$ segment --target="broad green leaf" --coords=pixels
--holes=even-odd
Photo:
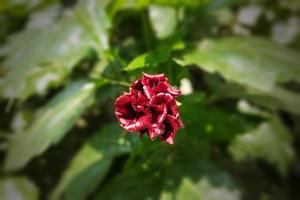
[[[27,99],[31,94],[36,93],[42,95],[46,93],[49,86],[55,86],[60,84],[68,74],[69,72],[70,71],[60,66],[59,67],[53,66],[46,66],[48,67],[36,68],[31,70],[26,76],[26,86],[23,91],[22,98]]]
[[[155,4],[167,6],[183,6],[192,7],[196,7],[207,4],[210,0],[135,0],[135,6],[138,7],[138,8],[147,6],[151,4]]]
[[[24,0],[2,0],[0,4],[0,13],[8,12],[13,14],[16,15],[24,15],[28,12],[38,8],[46,6],[50,4],[53,4],[58,2],[58,0],[36,0],[32,1]]]
[[[264,91],[244,86],[230,82],[228,83],[222,83],[214,88],[215,92],[213,98],[222,98],[226,97],[245,98],[249,100],[270,110],[275,111],[280,110],[284,110],[295,114],[300,115],[300,109],[300,95],[294,92],[290,91],[278,86],[274,87],[271,91]]]
[[[98,192],[96,199],[157,199],[165,200],[170,199],[184,200],[187,199],[215,199],[221,195],[226,195],[223,197],[233,197],[233,199],[239,199],[239,192],[236,190],[231,178],[228,174],[218,169],[212,165],[204,161],[196,160],[186,160],[181,164],[182,161],[178,161],[168,165],[161,164],[156,166],[149,162],[142,165],[143,166],[137,165],[129,171],[126,171],[114,179]]]
[[[232,143],[229,148],[229,150],[233,156],[235,160],[239,161],[247,159],[263,159],[270,163],[275,165],[281,174],[286,174],[290,165],[294,158],[295,154],[292,145],[292,139],[291,135],[287,129],[277,118],[273,117],[268,121],[262,123],[255,129],[244,134],[238,136]]]
[[[258,101],[268,107],[272,106],[272,109],[282,109],[296,114],[300,114],[299,109],[294,109],[300,107],[300,95],[294,92],[285,89],[279,86],[279,84],[291,81],[300,81],[300,54],[294,51],[265,40],[256,38],[224,38],[226,39],[214,40],[206,40],[200,44],[198,48],[188,53],[184,57],[184,62],[180,64],[195,64],[206,71],[212,73],[218,73],[224,77],[227,81],[237,83],[245,87],[245,89],[242,89],[240,94],[235,93],[235,95],[245,94],[249,95],[251,99]],[[224,93],[232,93],[231,91],[223,92]]]
[[[78,21],[80,25],[83,29],[89,36],[92,40],[91,44],[93,48],[97,50],[99,54],[104,53],[102,52],[109,49],[109,37],[108,30],[110,29],[111,25],[111,24],[105,10],[106,1],[102,0],[81,0],[75,11],[76,20]]]
[[[141,68],[146,67],[153,67],[158,64],[163,62],[167,61],[172,51],[180,50],[184,48],[184,43],[183,43],[180,41],[177,41],[173,42],[162,45],[156,49],[152,51],[148,52],[136,57],[136,58],[131,61],[125,69],[126,71],[130,71]]]
[[[51,196],[51,199],[59,199],[59,197],[63,195],[64,199],[77,200],[82,199],[86,199],[87,195],[94,190],[96,186],[100,183],[105,176],[110,167],[112,163],[113,158],[118,155],[129,152],[131,148],[129,143],[126,141],[124,133],[117,123],[112,123],[114,124],[105,125],[103,129],[97,132],[86,142],[75,156],[71,163],[67,168],[65,172]]]
[[[117,11],[124,9],[134,8],[137,9],[142,9],[149,6],[153,5],[166,6],[172,6],[177,7],[181,6],[190,7],[194,7],[194,8],[208,4],[211,0],[114,0],[109,7],[109,12],[111,16],[115,15]]]
[[[37,200],[38,198],[38,190],[34,184],[28,179],[25,177],[4,177],[0,179],[0,199],[3,200]]]
[[[249,118],[237,112],[236,110],[227,108],[208,106],[206,104],[206,100],[204,96],[195,92],[194,94],[184,96],[180,101],[183,105],[180,107],[182,119],[185,126],[184,130],[189,136],[193,138],[206,139],[213,141],[227,141],[233,138],[238,134],[240,134],[250,130],[254,127],[254,122]]]
[[[266,40],[255,38],[226,38],[218,40],[206,40],[201,43],[198,48],[184,55],[184,60],[185,64],[195,64],[208,72],[214,73],[215,72],[220,73],[225,79],[255,88],[264,91],[270,91],[278,84],[294,80],[296,81],[300,81],[300,55],[299,53]]]
[[[4,97],[13,99],[18,97],[22,100],[34,93],[39,93],[38,89],[34,91],[30,83],[30,75],[36,70],[44,70],[48,67],[59,67],[64,69],[52,71],[57,79],[62,81],[65,76],[70,73],[78,61],[84,57],[91,48],[96,49],[99,53],[108,48],[108,36],[107,30],[110,26],[103,7],[95,4],[95,0],[90,0],[80,4],[75,9],[62,14],[62,16],[56,21],[53,20],[58,17],[60,7],[56,7],[49,15],[49,8],[39,12],[38,14],[32,16],[27,25],[26,29],[11,36],[6,44],[1,48],[0,53],[5,59],[2,65],[6,71],[6,76],[0,80],[0,92]]]
[[[95,84],[83,81],[79,81],[73,83],[63,91],[56,96],[43,108],[37,112],[30,126],[23,132],[17,133],[11,138],[4,166],[5,170],[16,170],[21,168],[29,162],[34,157],[44,152],[50,145],[54,144],[60,140],[74,124],[78,118],[84,111],[94,100],[95,88]]]
[[[207,145],[203,145],[203,140],[200,140],[193,135],[189,140],[188,136],[189,132],[179,132],[177,138],[175,145],[170,145],[156,141],[151,141],[147,138],[139,138],[137,142],[132,146],[132,152],[121,173],[101,188],[97,194],[96,199],[168,199],[169,196],[176,197],[176,194],[184,178],[188,178],[196,182],[205,179],[213,186],[220,188],[234,189],[235,185],[230,177],[227,173],[222,171],[210,163],[203,159],[205,156],[203,152],[208,150]]]
[[[177,23],[176,12],[175,8],[163,6],[162,6],[153,5],[149,7],[149,16],[150,22],[154,30],[157,37],[158,38],[163,39],[171,35],[172,35],[175,30]]]
[[[218,187],[211,185],[211,183],[205,178],[204,178],[200,180],[195,183],[195,182],[188,178],[183,178],[182,182],[179,188],[175,199],[180,200],[188,199],[191,200],[240,200],[241,198],[240,191],[236,189],[232,190],[225,187]],[[161,198],[165,200],[167,199],[165,198]],[[173,198],[169,198],[170,200]]]

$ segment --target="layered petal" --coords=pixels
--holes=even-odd
[[[171,94],[167,93],[160,93],[155,96],[153,96],[149,102],[149,105],[152,106],[165,104],[167,108],[167,113],[175,117],[178,117],[179,115],[179,111],[176,102],[174,98]]]
[[[117,98],[117,99],[115,103],[115,114],[118,119],[120,122],[122,127],[129,131],[134,132],[138,131],[138,132],[142,131],[148,127],[151,123],[151,113],[147,110],[143,108],[142,109],[143,105],[139,105],[135,103],[137,103],[137,99],[133,98],[131,94],[126,93]]]
[[[142,78],[132,83],[129,93],[125,93],[116,99],[115,106],[115,114],[122,127],[128,131],[133,132],[138,132],[141,137],[147,132],[151,140],[154,140],[157,136],[161,141],[165,141],[166,143],[173,144],[175,135],[179,128],[183,128],[183,125],[179,115],[179,110],[177,106],[175,98],[180,95],[180,91],[169,84],[167,79],[164,74],[150,75],[144,73]]]
[[[183,125],[180,119],[170,115],[167,115],[163,123],[165,127],[165,132],[159,136],[161,141],[165,141],[166,143],[173,144],[174,142],[175,133],[179,130],[177,129],[179,129],[183,127]]]
[[[149,130],[149,136],[151,140],[153,140],[158,136],[162,135],[165,131],[165,127],[164,124],[160,123],[155,123],[150,126],[148,132]]]

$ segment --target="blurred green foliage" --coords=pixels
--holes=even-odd
[[[79,199],[179,199],[227,200],[250,199],[296,199],[300,197],[298,189],[300,176],[299,166],[300,124],[300,50],[299,5],[297,1],[191,0],[56,0],[45,1],[5,0],[0,3],[0,150],[1,157],[0,199]],[[184,95],[179,98],[181,116],[185,127],[176,134],[174,146],[157,141],[151,142],[148,137],[139,138],[135,133],[126,133],[116,122],[113,105],[115,98],[128,88],[131,83],[141,76],[142,72],[151,73],[165,73],[171,83],[181,89]]]

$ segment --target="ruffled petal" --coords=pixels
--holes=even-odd
[[[137,112],[144,112],[145,110],[146,105],[147,107],[147,100],[142,94],[142,92],[138,92],[137,95],[132,95],[132,103],[133,109]]]
[[[155,87],[152,88],[152,91],[155,93],[166,93],[170,94],[174,97],[177,97],[181,95],[181,94],[180,90],[177,89],[169,85],[167,81],[162,82],[158,83]]]
[[[171,94],[165,93],[160,93],[152,97],[149,103],[149,105],[153,107],[155,105],[160,105],[165,104],[167,107],[167,113],[175,117],[178,117],[179,115],[179,111],[176,102],[174,98]]]
[[[126,124],[122,124],[120,125],[128,131],[133,132],[142,132],[146,129],[151,125],[151,121],[150,118],[151,118],[148,114],[144,114],[146,115],[143,115],[134,119],[135,120],[130,121],[130,123]]]
[[[133,83],[132,84],[130,88],[130,92],[134,94],[138,94],[136,93],[141,92],[143,93],[143,85],[141,79],[139,79]]]
[[[157,123],[153,124],[149,127],[148,132],[149,130],[149,136],[151,140],[153,140],[158,136],[164,133],[165,132],[165,128],[163,124],[155,124]]]
[[[165,131],[164,134],[160,135],[160,140],[163,141],[168,142],[166,143],[172,144],[174,143],[174,139],[175,135],[178,130],[178,129],[182,128],[182,123],[180,119],[170,115],[167,115],[163,123],[165,127]]]
[[[122,127],[128,131],[133,132],[137,132],[141,137],[147,132],[151,140],[154,140],[157,136],[161,141],[165,141],[166,143],[173,144],[175,135],[179,128],[184,127],[179,116],[179,110],[176,103],[175,98],[180,95],[180,91],[169,84],[167,79],[164,74],[150,75],[144,73],[143,77],[132,84],[130,88],[130,93],[125,93],[116,99],[115,106],[115,114]]]
[[[135,97],[132,97],[132,94],[130,94],[126,93],[117,98],[115,104],[115,114],[118,119],[120,122],[122,127],[129,131],[135,132],[137,131],[141,131],[151,125],[151,113],[147,110],[146,110],[141,106],[140,108],[139,105],[132,105],[136,103],[137,103]],[[144,112],[137,112],[137,110],[142,111]]]
[[[167,112],[168,110],[166,105],[164,104],[160,105],[155,105],[151,106],[152,119],[152,123],[162,123],[165,118],[167,114]]]
[[[167,79],[165,75],[163,74],[159,74],[151,75],[144,73],[143,74],[143,80],[150,80],[156,82],[162,81],[166,81]]]
[[[151,98],[149,102],[149,105],[155,105],[168,104],[170,100],[171,101],[174,100],[172,95],[171,95],[167,93],[160,93],[156,95]]]

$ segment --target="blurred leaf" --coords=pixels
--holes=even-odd
[[[208,1],[210,2],[206,5],[205,6],[205,10],[210,11],[210,12],[225,8],[229,8],[228,7],[234,4],[237,4],[243,1],[244,0],[218,0],[216,1]]]
[[[25,177],[5,177],[0,179],[0,199],[3,200],[37,200],[38,198],[38,191],[36,187],[30,180]]]
[[[293,92],[280,88],[278,84],[293,81],[300,81],[300,54],[294,51],[265,40],[256,38],[226,38],[219,40],[204,40],[196,50],[187,53],[184,57],[184,64],[196,64],[206,71],[212,73],[216,72],[221,74],[226,80],[231,81],[246,86],[246,92],[252,95],[262,96],[264,95],[274,100],[275,99],[277,107],[281,108],[293,113],[299,114],[299,109],[294,109],[295,107],[300,108],[300,96]],[[267,104],[271,104],[269,100]]]
[[[99,54],[104,53],[102,52],[109,49],[109,37],[108,30],[110,29],[111,25],[111,24],[105,10],[106,1],[102,0],[81,0],[75,11],[76,19],[82,27],[84,31],[92,40],[91,44],[93,48],[97,50]]]
[[[171,7],[152,5],[153,6],[149,6],[149,16],[150,22],[156,34],[157,38],[163,39],[171,35],[172,35],[175,30],[177,24],[176,11],[175,9]]]
[[[255,123],[248,117],[239,113],[233,109],[227,108],[210,107],[206,105],[206,100],[203,95],[195,93],[194,94],[185,96],[181,99],[182,106],[180,107],[181,111],[181,115],[185,126],[185,130],[187,134],[194,138],[196,137],[202,139],[208,139],[212,141],[224,141],[229,140],[233,138],[238,134],[240,134],[250,130],[253,128]]]
[[[290,165],[294,158],[295,154],[292,145],[292,140],[291,135],[287,129],[282,124],[277,118],[273,117],[268,121],[261,124],[255,129],[239,136],[233,141],[229,149],[235,160],[239,161],[244,160],[248,158],[253,159],[263,159],[272,164],[276,165],[278,171],[282,174],[286,174]]]
[[[113,0],[109,7],[109,11],[111,18],[115,15],[117,11],[124,9],[128,9],[133,8],[138,9],[142,9],[149,6],[153,5],[166,6],[172,6],[176,7],[183,6],[192,8],[196,8],[200,6],[208,4],[211,0]]]
[[[21,168],[29,162],[33,157],[42,153],[51,145],[57,143],[67,132],[71,128],[78,118],[84,111],[94,101],[95,85],[92,83],[81,81],[73,83],[63,91],[52,99],[46,106],[37,113],[31,124],[26,131],[15,134],[11,139],[4,166],[5,170],[16,170]]]
[[[179,188],[175,199],[182,200],[186,199],[193,200],[197,200],[201,199],[206,200],[239,200],[241,195],[239,190],[231,190],[225,187],[218,187],[211,185],[211,183],[205,178],[201,179],[200,181],[194,182],[188,178],[183,178],[182,182]]]
[[[38,89],[34,91],[28,79],[28,75],[38,68],[53,67],[59,67],[64,69],[50,72],[58,79],[62,81],[65,76],[71,72],[77,62],[85,56],[90,48],[94,47],[99,52],[108,48],[108,40],[107,31],[109,24],[105,15],[104,9],[98,5],[94,6],[95,0],[91,0],[81,3],[75,10],[66,12],[58,21],[52,21],[58,17],[59,7],[57,7],[50,13],[57,13],[49,15],[49,8],[32,17],[25,30],[10,37],[6,45],[0,49],[0,54],[6,57],[3,64],[7,73],[5,77],[0,80],[0,91],[4,97],[11,98],[19,98],[23,100],[34,92],[39,93]],[[51,21],[49,16],[53,16]]]
[[[179,161],[171,163],[168,165],[161,164],[152,166],[153,163],[138,165],[121,174],[114,179],[98,192],[96,199],[160,199],[164,200],[171,199],[193,199],[193,197],[198,197],[195,199],[207,199],[215,199],[216,196],[221,193],[231,197],[236,197],[237,200],[239,195],[232,181],[230,176],[226,173],[214,167],[214,166],[207,162],[199,160],[185,160],[184,164]],[[196,185],[197,181],[201,184]]]
[[[171,6],[180,6],[197,7],[203,5],[211,1],[209,0],[136,0],[137,3],[135,4],[140,5],[146,5],[151,3],[152,4],[164,5]]]
[[[169,42],[160,46],[156,49],[152,51],[148,52],[136,57],[133,61],[131,61],[125,69],[127,71],[135,70],[136,69],[146,67],[153,67],[158,64],[163,62],[167,61],[172,51],[180,50],[184,48],[184,43],[180,41],[176,40],[176,41]]]
[[[0,6],[0,13],[8,12],[13,14],[14,15],[24,15],[28,13],[28,12],[41,7],[47,6],[50,4],[54,4],[58,2],[58,0],[36,0],[32,1],[24,0],[2,0]]]
[[[300,55],[299,53],[266,40],[255,38],[224,38],[226,39],[214,40],[204,40],[197,49],[188,53],[184,57],[185,64],[196,64],[203,69],[211,73],[216,72],[220,73],[225,79],[265,91],[269,91],[273,89],[277,83],[284,83],[293,80],[300,81]]]
[[[113,158],[118,155],[129,152],[131,148],[128,142],[126,141],[124,133],[118,124],[114,123],[113,124],[105,125],[103,129],[97,132],[86,142],[75,156],[65,172],[51,196],[51,199],[59,199],[59,197],[63,195],[65,199],[75,200],[80,199],[86,199],[87,195],[94,190],[96,186],[100,183],[105,176],[110,167],[112,163]]]
[[[240,98],[240,97],[249,99],[249,100],[270,110],[275,111],[280,110],[284,110],[295,114],[300,115],[300,109],[295,109],[300,107],[300,95],[294,92],[285,89],[280,87],[275,87],[270,91],[263,91],[256,89],[247,87],[230,82],[228,83],[220,83],[220,85],[216,85],[213,89],[215,90],[213,98],[218,98],[231,97]]]

